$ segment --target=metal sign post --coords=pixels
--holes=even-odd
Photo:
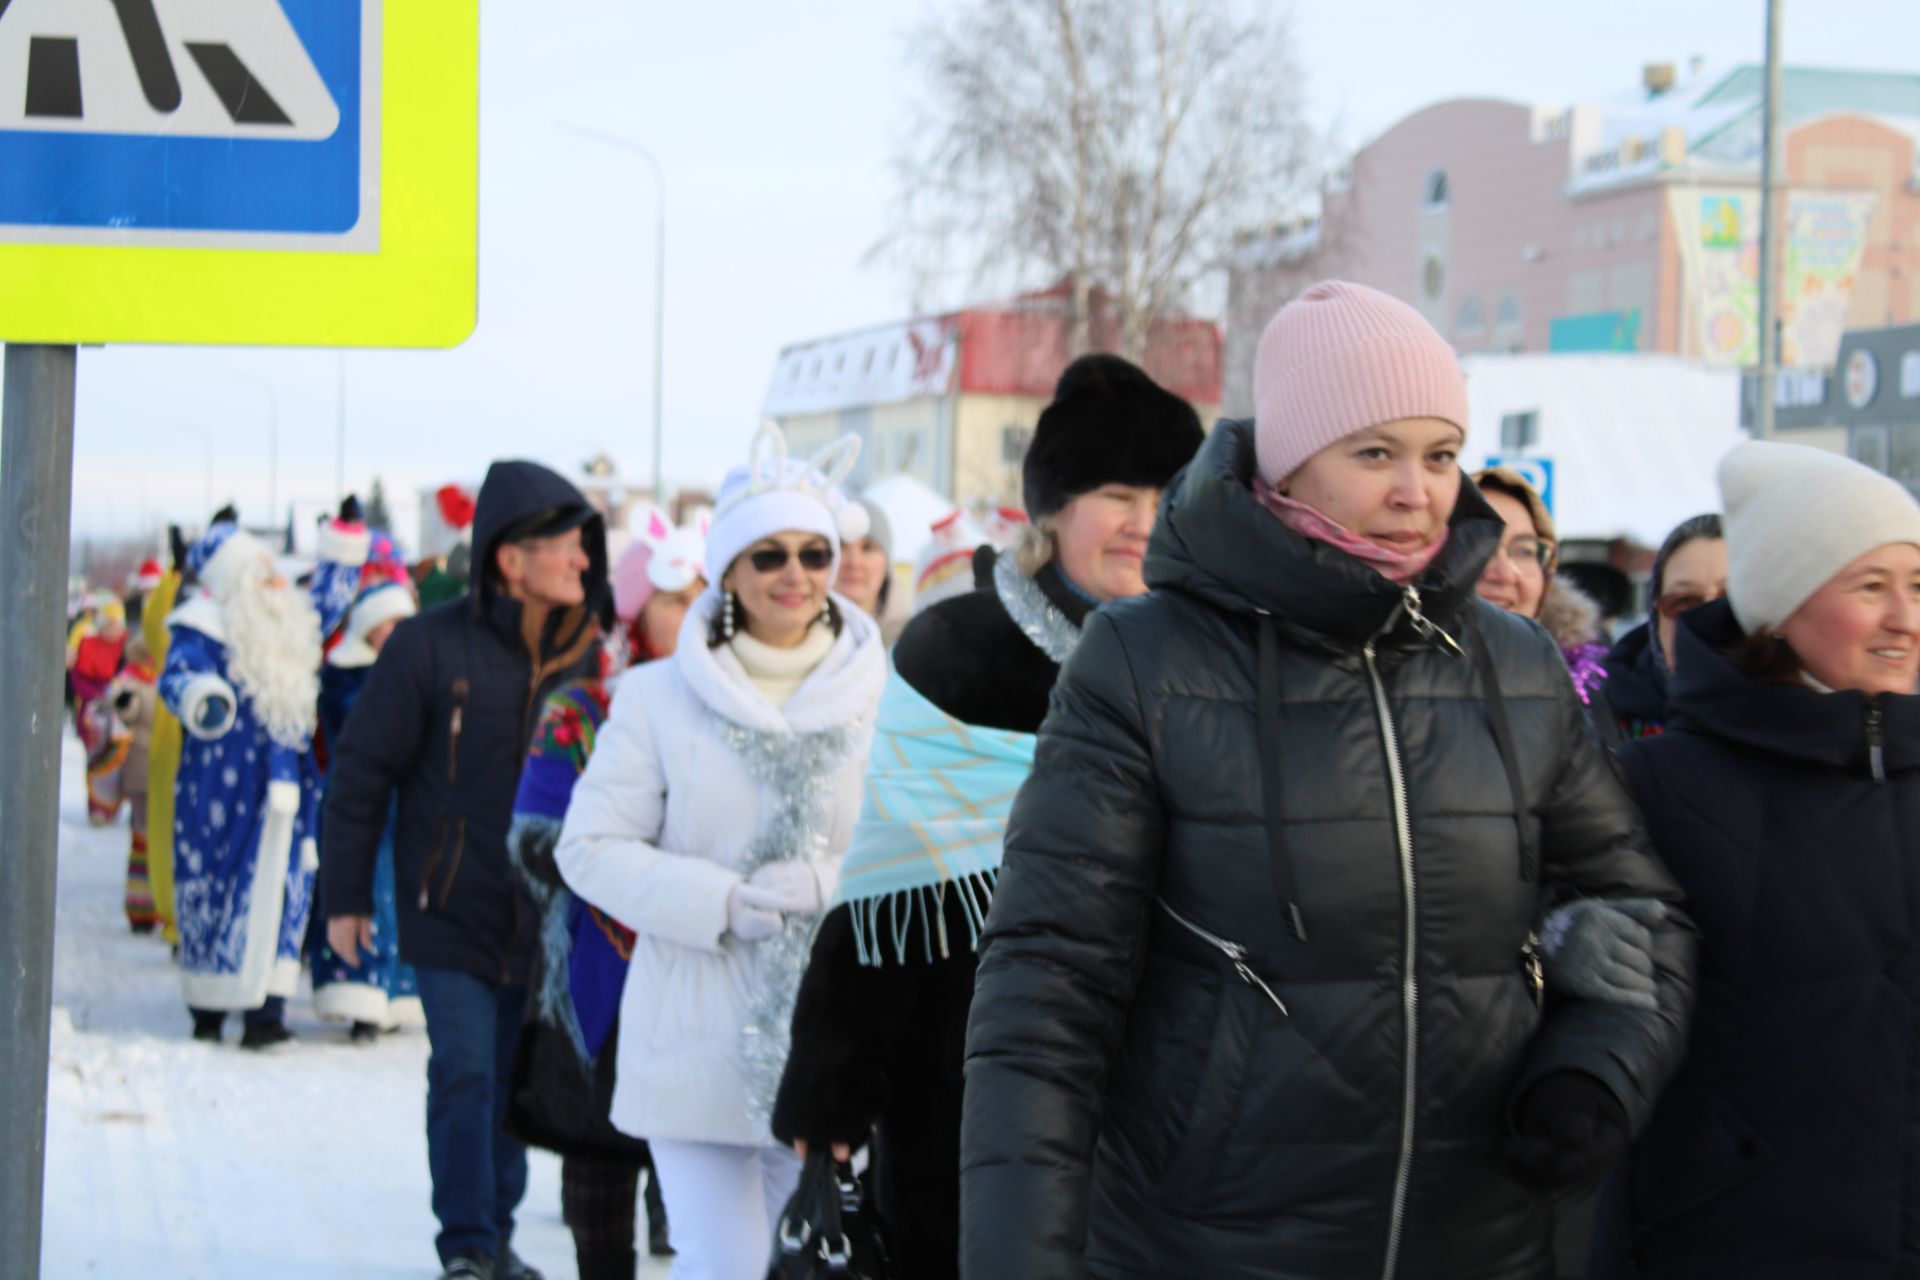
[[[0,1276],[29,1277],[39,1275],[48,1071],[59,780],[62,751],[65,611],[72,486],[76,351],[72,346],[8,345],[5,350],[4,402],[0,404],[0,619],[0,723],[9,727],[0,736],[0,1005],[7,1013],[0,1035],[0,1259]]]

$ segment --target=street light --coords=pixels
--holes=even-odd
[[[214,446],[210,435],[203,429],[192,425],[175,422],[176,429],[195,436],[201,440],[206,451],[203,508],[203,518],[210,517],[214,510],[213,499]]]
[[[656,225],[652,471],[652,499],[656,505],[666,505],[662,482],[662,389],[664,377],[663,352],[665,212],[665,181],[663,169],[650,150],[626,138],[570,123],[556,122],[556,127],[638,157],[650,167],[656,183]]]
[[[268,398],[269,412],[269,496],[267,515],[267,526],[277,528],[277,451],[278,405],[277,392],[270,382],[259,376],[242,373],[231,374],[238,381],[251,385],[265,392]]]

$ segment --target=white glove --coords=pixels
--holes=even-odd
[[[743,942],[752,943],[770,938],[779,933],[783,926],[782,918],[769,895],[744,881],[730,889],[727,901],[728,933]]]
[[[769,900],[775,903],[772,909],[785,913],[812,915],[819,913],[823,907],[819,882],[812,868],[805,861],[788,860],[768,864],[755,871],[748,879],[748,884],[771,895]]]

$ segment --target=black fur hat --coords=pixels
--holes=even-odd
[[[1061,375],[1052,401],[1042,413],[1023,465],[1024,504],[1035,522],[1057,512],[1074,497],[1110,483],[1164,488],[1199,449],[1204,437],[1197,413],[1186,401],[1159,386],[1143,370],[1115,354],[1091,354],[1076,359]]]

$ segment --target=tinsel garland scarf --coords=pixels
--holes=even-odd
[[[721,719],[720,733],[751,776],[762,784],[773,805],[746,851],[742,868],[749,877],[760,868],[783,861],[815,862],[828,852],[835,795],[841,772],[857,742],[854,725],[801,734],[748,729]],[[789,1051],[792,1014],[800,980],[809,958],[815,917],[789,913],[779,933],[752,946],[755,979],[747,1020],[742,1029],[742,1047],[748,1085],[747,1110],[752,1122],[763,1131],[769,1127],[772,1108]]]

